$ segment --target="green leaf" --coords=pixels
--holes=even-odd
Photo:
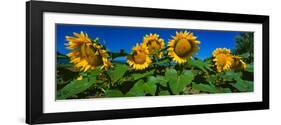
[[[224,81],[233,81],[239,79],[240,79],[241,75],[240,73],[237,73],[233,71],[225,71],[227,72],[222,72],[221,76],[220,74],[221,78],[223,78]]]
[[[157,77],[156,75],[156,79],[159,84],[163,86],[167,87],[167,84],[169,80],[163,76],[158,75]]]
[[[108,71],[108,74],[111,80],[111,82],[112,84],[117,82],[118,80],[122,78],[128,69],[128,66],[121,64],[115,64],[113,69]]]
[[[170,88],[174,95],[175,94],[180,94],[178,93],[183,92],[184,88],[191,83],[194,77],[193,73],[190,71],[185,71],[180,75],[178,77],[177,72],[177,71],[173,69],[170,69],[166,71],[165,76],[165,77],[169,79],[169,84]]]
[[[100,75],[101,71],[101,68],[99,66],[98,68],[91,70],[88,71],[88,73],[89,77],[96,76]]]
[[[156,78],[153,76],[149,76],[146,83],[143,84],[144,89],[145,93],[152,94],[150,95],[155,95],[157,87],[157,84],[156,83],[158,82]]]
[[[247,91],[248,88],[246,84],[241,83],[243,82],[238,82],[236,83],[232,83],[231,85],[240,91]]]
[[[209,75],[211,76],[207,76],[205,77],[207,82],[210,83],[216,83],[217,78],[218,79],[217,75]]]
[[[136,73],[132,74],[132,76],[133,80],[139,80],[140,79],[154,74],[154,71],[152,70],[150,71],[148,71],[144,73]]]
[[[169,91],[167,90],[162,90],[164,91],[160,91],[159,94],[159,95],[163,96],[161,95],[170,95]]]
[[[67,85],[65,87],[58,91],[58,99],[65,99],[71,97],[84,91],[91,87],[92,84],[93,86],[94,82],[90,82],[89,83],[88,78],[85,78],[81,80],[76,80],[72,81]]]
[[[248,92],[253,92],[254,88],[254,85],[252,81],[247,81],[248,83]]]
[[[250,53],[249,52],[245,52],[247,53],[244,53],[240,55],[239,56],[245,59],[245,58],[249,58],[250,57]]]
[[[178,75],[176,70],[174,69],[167,69],[166,73],[165,71],[165,76],[169,81],[173,80],[177,80]]]
[[[208,92],[213,93],[217,92],[217,91],[216,87],[215,87],[211,85],[199,83],[192,83],[192,88],[198,90],[205,92]]]
[[[162,59],[159,61],[154,64],[162,65],[166,64],[170,62],[170,59],[169,58],[166,58]]]
[[[101,81],[97,81],[97,77],[101,74],[101,69],[99,66],[98,68],[91,70],[87,71],[87,75],[84,77],[86,77],[90,80],[88,81],[91,82],[93,81],[94,83],[98,83]]]
[[[181,83],[184,87],[190,84],[191,84],[192,80],[193,80],[194,76],[193,72],[192,72],[188,70],[187,70],[183,72],[182,75],[181,74],[178,80],[180,84]]]
[[[254,68],[253,64],[251,63],[252,64],[247,64],[247,66],[245,70],[245,71],[249,72],[253,72]]]
[[[241,80],[241,79],[236,82],[238,83],[231,83],[232,86],[238,90],[243,92],[248,91],[253,91],[253,82],[251,81]]]
[[[223,93],[231,93],[232,92],[230,88],[224,88],[220,87],[222,88],[218,88],[219,91]]]
[[[120,90],[114,89],[112,90],[108,90],[105,92],[105,96],[110,97],[123,97],[124,95]]]
[[[189,60],[188,63],[190,66],[195,67],[203,71],[204,72],[212,71],[211,67],[210,69],[208,65],[208,64],[200,60]]]
[[[145,94],[144,87],[143,89],[144,84],[144,80],[140,79],[142,80],[137,81],[134,85],[129,91],[126,95],[127,96],[144,96]]]

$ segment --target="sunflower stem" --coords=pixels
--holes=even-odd
[[[179,64],[180,74],[183,72],[184,65],[183,64]]]

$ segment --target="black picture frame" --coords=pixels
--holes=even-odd
[[[26,123],[31,124],[67,122],[95,120],[129,118],[144,117],[161,116],[174,115],[193,114],[204,113],[223,112],[238,111],[250,110],[269,109],[269,16],[259,15],[236,14],[209,12],[189,11],[161,9],[141,8],[131,7],[109,6],[99,5],[81,4],[71,3],[53,2],[31,1],[26,2]],[[109,15],[139,17],[167,18],[174,19],[186,19],[211,21],[237,22],[262,24],[262,41],[263,47],[262,52],[263,64],[262,98],[262,102],[247,102],[223,104],[194,105],[190,106],[182,106],[162,107],[152,108],[130,109],[115,110],[95,111],[68,112],[66,113],[43,113],[43,72],[44,74],[43,65],[43,14],[45,12],[58,12],[65,13],[88,14]]]

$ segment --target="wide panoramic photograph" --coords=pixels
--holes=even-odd
[[[228,31],[214,30],[182,29],[151,27],[137,27],[115,26],[64,24],[56,24],[56,100],[77,99],[91,99],[96,98],[119,97],[153,96],[184,95],[211,94],[232,94],[244,92],[253,92],[254,84],[253,64],[254,60],[254,49],[253,32]]]

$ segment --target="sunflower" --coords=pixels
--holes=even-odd
[[[163,50],[165,46],[164,44],[164,40],[159,38],[159,35],[157,34],[148,34],[150,35],[145,35],[143,39],[143,43],[148,47],[149,54],[157,54],[157,57],[160,58],[163,56],[163,52],[160,52],[162,48]]]
[[[67,48],[72,51],[66,55],[69,57],[70,57],[70,62],[75,64],[74,66],[82,71],[86,72],[89,69],[94,69],[98,67],[99,66],[106,67],[106,69],[112,66],[107,62],[109,61],[108,58],[109,56],[107,52],[102,46],[97,43],[92,42],[86,33],[84,34],[81,30],[81,32],[80,34],[76,33],[73,33],[75,37],[67,36],[66,37],[67,42],[68,40],[68,44],[66,44]]]
[[[239,71],[239,70],[243,70],[246,69],[247,66],[245,62],[238,56],[234,56],[236,55],[232,56],[233,60],[233,62],[231,66],[231,69]]]
[[[111,62],[108,60],[104,60],[103,66],[100,68],[103,69],[107,70],[111,67],[113,67]]]
[[[220,54],[231,54],[231,51],[229,49],[225,48],[217,48],[217,49],[213,51],[213,56],[215,57]]]
[[[132,53],[132,54],[127,57],[128,60],[127,61],[129,65],[130,66],[134,69],[138,70],[142,70],[148,67],[151,62],[152,62],[151,59],[148,54],[149,54],[149,52],[147,46],[144,44],[140,44],[139,46],[138,42],[134,48],[133,46]]]
[[[217,49],[213,51],[213,57],[214,57],[213,61],[214,61],[218,72],[222,72],[221,71],[230,69],[232,64],[233,59],[231,53],[232,52],[228,49],[224,48],[217,48]]]
[[[169,41],[168,46],[168,55],[176,62],[180,64],[184,63],[189,59],[191,58],[192,54],[193,54],[198,51],[199,47],[198,48],[198,44],[200,44],[200,40],[199,42],[194,35],[190,32],[185,31],[183,32],[176,32],[176,36],[173,36],[173,39]]]

